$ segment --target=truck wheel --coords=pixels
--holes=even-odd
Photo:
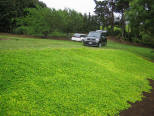
[[[102,43],[99,43],[98,46],[100,49],[102,47]]]

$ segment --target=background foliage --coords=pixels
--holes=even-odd
[[[154,18],[153,20],[154,12],[154,0],[107,0],[101,1],[93,0],[96,4],[95,11],[95,15],[87,14],[82,14],[70,9],[58,10],[48,8],[44,3],[37,0],[0,0],[0,32],[16,33],[21,34],[36,35],[46,37],[51,34],[55,32],[64,34],[68,35],[69,33],[73,33],[77,32],[84,33],[98,29],[102,25],[103,29],[107,29],[110,35],[115,35],[125,40],[132,42],[139,43],[150,46],[150,47],[154,47]],[[122,14],[119,21],[114,20],[117,18],[113,15],[116,13]]]
[[[140,43],[153,47],[154,47],[154,26],[153,28],[154,22],[154,17],[153,19],[154,13],[154,1],[152,0],[108,0],[100,1],[94,0],[96,4],[95,11],[99,20],[102,25],[103,23],[104,28],[106,27],[110,34],[113,35],[118,35],[120,34],[123,39],[133,42]],[[113,12],[116,13],[120,13],[121,15],[121,17],[120,22],[116,22],[114,19]],[[115,27],[119,27],[120,29],[121,30],[115,31]],[[114,32],[113,30],[114,28]]]

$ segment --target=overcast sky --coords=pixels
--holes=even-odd
[[[82,13],[82,14],[87,13],[91,12],[89,13],[94,14],[93,12],[94,10],[95,5],[94,0],[39,0],[42,1],[50,8],[60,9],[69,8],[70,8]]]

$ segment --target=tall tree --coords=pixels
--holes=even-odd
[[[129,0],[116,0],[115,11],[116,12],[120,13],[122,17],[121,18],[121,24],[122,34],[122,38],[125,38],[125,34],[126,30],[125,32],[126,24],[125,25],[126,21],[125,14],[129,7]]]
[[[94,0],[95,4],[96,2],[95,12],[97,15],[100,22],[101,23],[103,23],[103,27],[108,27],[109,24],[111,27],[111,33],[113,33],[114,29],[114,18],[115,6],[116,0],[106,0],[100,1]]]
[[[110,18],[110,14],[108,5],[108,1],[107,0],[101,1],[97,1],[95,0],[96,5],[95,9],[95,13],[97,14],[98,19],[100,23],[101,26],[102,24],[103,28],[108,26],[109,20],[108,19]]]
[[[149,45],[153,46],[154,48],[154,25],[153,27],[154,23],[154,17],[153,19],[154,14],[154,1],[152,0],[132,0],[130,3],[130,8],[128,12],[127,13],[129,22],[130,22],[132,36],[134,37],[133,40],[139,42]]]
[[[113,34],[114,30],[114,18],[115,6],[116,0],[108,0],[110,12],[111,16],[111,21],[110,19],[111,25],[111,31]]]
[[[14,20],[18,17],[21,17],[26,15],[28,13],[24,12],[25,7],[26,8],[33,8],[37,6],[35,5],[41,5],[43,7],[47,6],[44,3],[40,2],[37,0],[0,0],[0,16],[1,14],[0,21],[0,31],[3,32],[9,32],[13,31],[13,30],[16,25],[16,20]]]

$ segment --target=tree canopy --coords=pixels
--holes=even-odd
[[[23,10],[26,8],[34,8],[38,5],[42,7],[46,7],[46,5],[44,3],[37,0],[0,0],[0,16],[1,14],[0,21],[0,32],[12,32],[13,30],[16,26],[16,19],[17,17],[21,17],[26,15],[26,12]]]
[[[152,0],[106,0],[100,1],[94,0],[96,4],[95,11],[95,12],[97,15],[99,21],[103,23],[104,28],[107,28],[111,35],[118,34],[116,31],[119,31],[119,36],[120,36],[124,39],[134,42],[140,43],[152,46],[154,47],[154,25],[153,27],[154,21],[154,17],[153,19],[154,13],[154,1]],[[113,20],[113,12],[116,13],[120,13],[121,15],[121,20],[118,25],[115,25],[115,23]],[[116,30],[118,26],[120,29],[115,31],[115,28]],[[114,33],[113,30],[112,30],[114,27]]]

